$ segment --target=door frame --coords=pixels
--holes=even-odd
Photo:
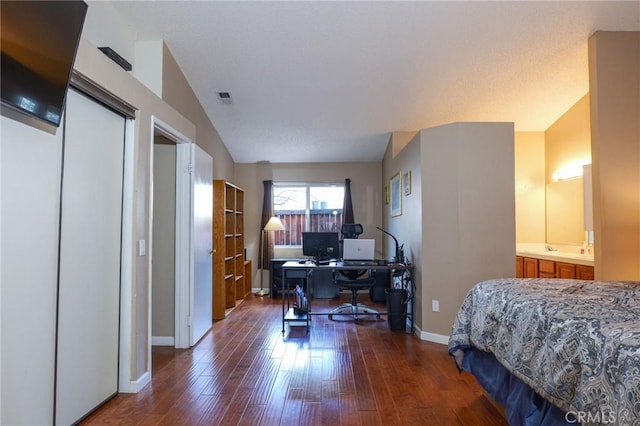
[[[192,207],[192,162],[194,146],[191,140],[157,117],[152,116],[152,139],[156,132],[176,143],[176,197],[175,240],[175,303],[174,336],[174,347],[179,348],[189,348],[191,337],[191,314],[193,306],[192,291],[194,277],[193,264],[194,260]],[[151,371],[152,329],[151,331],[152,281],[153,211],[151,211],[148,234],[149,242],[148,272],[149,276],[148,326],[148,371]],[[154,170],[153,157],[153,150],[150,152],[150,173],[152,177]],[[149,206],[153,206],[153,189],[150,194]]]
[[[188,348],[190,335],[191,289],[193,282],[193,260],[191,208],[191,185],[190,162],[193,144],[190,139],[159,118],[152,115],[150,125],[149,166],[148,175],[150,191],[148,191],[149,219],[147,231],[148,239],[146,243],[146,267],[148,276],[147,289],[147,354],[146,371],[136,380],[130,379],[133,368],[133,323],[135,292],[133,278],[134,269],[133,260],[138,253],[134,253],[134,248],[141,246],[134,241],[133,218],[135,191],[135,163],[134,124],[133,120],[128,120],[127,140],[125,144],[125,160],[123,210],[123,245],[121,299],[121,315],[119,367],[119,392],[128,393],[137,393],[151,381],[152,355],[152,307],[153,207],[153,184],[154,160],[153,139],[156,131],[176,143],[176,216],[175,315],[175,332],[174,347],[179,348]]]

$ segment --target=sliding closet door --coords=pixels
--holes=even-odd
[[[55,423],[61,425],[72,424],[117,392],[119,312],[123,171],[125,118],[77,92],[70,90],[67,100],[64,143],[61,207],[60,254],[55,409]]]

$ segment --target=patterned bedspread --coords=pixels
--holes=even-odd
[[[479,283],[469,291],[455,319],[449,343],[449,350],[461,367],[462,349],[473,347],[493,354],[502,365],[552,403],[566,412],[599,413],[605,420],[610,419],[621,425],[640,425],[640,282],[607,282],[554,279],[497,279]]]

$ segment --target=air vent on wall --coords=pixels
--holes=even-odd
[[[232,99],[230,93],[228,92],[218,92],[217,94],[220,100],[223,104],[230,104],[232,103]]]

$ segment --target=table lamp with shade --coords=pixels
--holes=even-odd
[[[269,220],[263,229],[261,234],[260,255],[263,260],[263,255],[264,245],[265,241],[268,241],[268,231],[281,231],[285,229],[284,226],[279,218],[273,215]],[[263,270],[261,270],[260,277],[260,290],[254,294],[257,296],[264,296],[269,295],[269,290],[265,290],[263,285],[264,279],[264,275]],[[264,269],[264,264],[262,266]]]

